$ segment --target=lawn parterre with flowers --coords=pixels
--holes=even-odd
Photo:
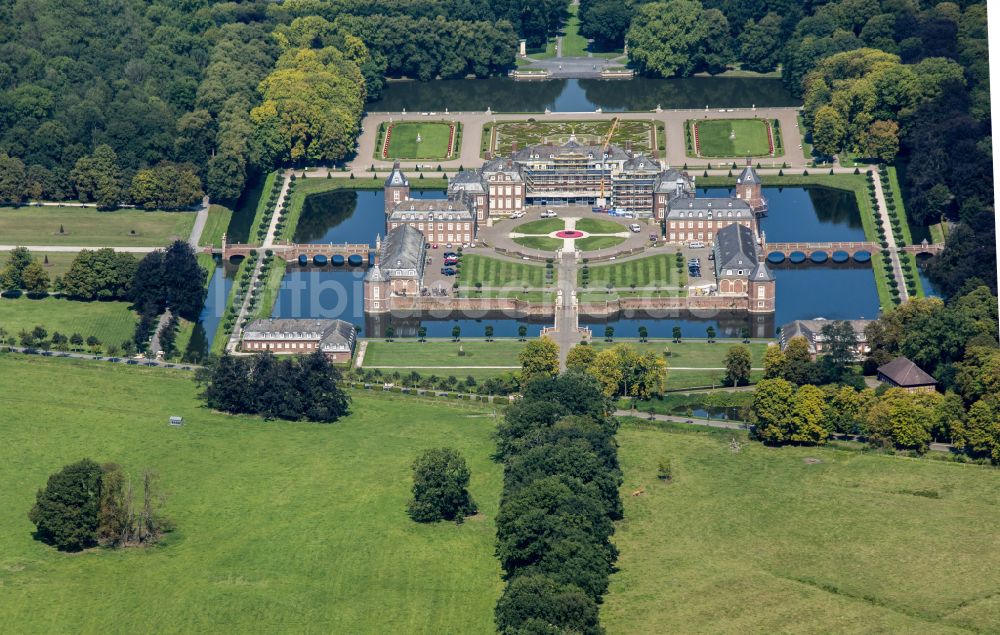
[[[461,127],[458,122],[404,122],[384,124],[380,130],[380,136],[376,151],[376,159],[385,160],[415,160],[419,159],[432,160],[449,160],[456,155],[460,141],[460,131]]]

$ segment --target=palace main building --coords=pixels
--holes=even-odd
[[[446,199],[410,199],[410,182],[397,163],[384,183],[386,231],[405,224],[419,230],[429,243],[465,243],[476,239],[478,227],[494,219],[507,217],[530,206],[554,206],[575,205],[607,208],[663,222],[666,240],[673,242],[701,240],[712,241],[719,230],[731,224],[744,225],[757,234],[756,219],[766,211],[767,204],[762,194],[760,178],[749,162],[735,181],[735,196],[724,198],[697,198],[694,175],[662,166],[658,161],[611,144],[604,146],[581,145],[572,138],[566,144],[531,146],[514,152],[511,157],[489,160],[479,169],[460,172],[449,182]]]

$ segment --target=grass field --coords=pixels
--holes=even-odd
[[[592,236],[580,239],[575,241],[576,248],[584,252],[597,250],[612,247],[625,242],[626,238],[615,236]]]
[[[674,254],[663,254],[612,264],[589,266],[589,287],[594,288],[601,288],[610,283],[613,287],[628,287],[634,284],[639,287],[653,287],[657,285],[668,287],[675,287],[683,284],[681,277],[683,273],[678,273]],[[583,284],[582,267],[578,275],[578,283]]]
[[[174,632],[493,633],[492,613],[501,587],[499,566],[494,556],[494,524],[503,470],[492,460],[494,420],[481,407],[354,392],[353,414],[334,425],[274,422],[216,414],[201,408],[190,373],[10,355],[0,357],[0,433],[4,440],[2,505],[7,512],[0,517],[0,632],[16,633],[103,632]],[[119,552],[95,551],[74,555],[62,554],[32,539],[27,513],[50,472],[82,457],[119,462],[135,476],[145,466],[156,468],[168,497],[165,510],[178,527],[158,548]],[[426,447],[455,446],[464,456],[472,472],[470,490],[482,513],[464,523],[414,524],[406,515],[412,460]],[[167,426],[169,415],[184,416],[184,427]]]
[[[31,253],[39,263],[43,265],[44,269],[52,282],[56,276],[62,276],[66,274],[79,252],[44,252],[31,250]],[[7,262],[9,256],[9,252],[0,252],[0,268]],[[46,258],[49,260],[45,263]]]
[[[549,251],[553,252],[562,248],[564,243],[562,239],[552,238],[541,236],[524,236],[511,239],[516,243],[528,248],[544,251]]]
[[[521,366],[517,356],[526,343],[513,339],[500,339],[490,342],[475,340],[456,342],[438,339],[422,343],[413,339],[397,340],[390,343],[382,339],[370,339],[364,359],[364,367],[375,366],[397,366],[401,367],[428,366]],[[484,333],[480,332],[463,334],[469,337],[481,338]],[[458,354],[460,346],[465,351],[463,357]]]
[[[659,354],[669,351],[670,355],[666,357],[668,371],[671,367],[722,368],[727,350],[733,346],[744,346],[740,340],[719,340],[711,344],[704,340],[683,340],[679,343],[675,343],[670,340],[650,340],[643,342],[621,338],[635,338],[638,334],[634,332],[626,333],[616,331],[615,341],[609,344],[603,341],[603,328],[598,327],[593,330],[594,334],[593,346],[598,350],[623,342],[642,352],[653,352]],[[768,346],[766,342],[752,340],[748,347],[751,353],[753,369],[763,367],[763,355]]]
[[[458,143],[452,150],[452,154],[448,153],[448,143],[450,135],[450,124],[443,122],[402,122],[393,124],[381,133],[376,150],[376,159],[436,159],[443,160],[452,158],[458,150]],[[387,156],[381,155],[387,130],[391,130]],[[459,128],[456,122],[456,142],[458,142]],[[417,140],[418,134],[421,139],[418,144]]]
[[[0,243],[26,246],[37,245],[81,246],[85,247],[120,246],[150,247],[163,246],[176,239],[188,240],[195,218],[195,212],[151,212],[134,210],[98,211],[94,208],[64,207],[0,207]],[[61,225],[64,233],[58,233]]]
[[[586,57],[589,41],[579,33],[580,20],[578,16],[579,8],[579,4],[571,3],[568,8],[568,17],[564,27],[564,34],[562,38],[562,57]]]
[[[602,145],[610,130],[612,120],[572,120],[547,122],[531,121],[502,121],[484,127],[484,150],[490,151],[491,135],[495,132],[492,153],[506,156],[510,154],[514,143],[520,148],[543,143],[562,144],[567,142],[574,133],[580,144]],[[612,143],[624,147],[627,142],[631,142],[633,151],[651,154],[654,149],[665,148],[665,141],[662,137],[662,127],[654,128],[653,121],[629,120],[620,120],[612,137]]]
[[[565,220],[558,218],[546,218],[523,223],[514,227],[513,231],[526,234],[548,234],[554,232],[563,230],[565,227]]]
[[[199,242],[200,245],[211,246],[221,248],[221,243],[222,235],[226,232],[232,217],[233,212],[228,208],[221,205],[213,204],[209,207],[209,213],[207,221]]]
[[[620,233],[628,230],[621,224],[612,221],[594,218],[583,218],[575,222],[575,227],[577,230],[590,233]]]
[[[483,286],[516,289],[520,289],[526,286],[530,288],[541,288],[544,284],[543,280],[545,268],[539,265],[507,261],[471,254],[463,256],[461,260],[462,264],[460,280],[460,287],[474,287],[477,282],[481,282]]]
[[[741,432],[692,430],[681,426],[659,426],[634,420],[624,422],[617,435],[624,479],[625,520],[619,523],[614,539],[621,553],[600,616],[609,633],[745,633],[749,632],[926,633],[993,632],[1000,630],[1000,551],[996,547],[996,527],[1000,519],[1000,470],[923,460],[901,459],[823,448],[770,448],[747,442],[737,455],[730,451],[730,440],[745,436]],[[671,458],[674,481],[666,485],[655,478],[659,459]]]
[[[717,157],[770,156],[770,148],[765,121],[757,119],[712,119],[693,122],[700,142],[700,157]]]
[[[15,337],[22,330],[30,330],[37,325],[43,326],[50,335],[56,331],[68,336],[78,332],[85,338],[94,335],[105,345],[113,344],[117,346],[132,337],[137,319],[127,302],[82,302],[53,297],[29,299],[26,295],[16,299],[0,298],[0,326]]]
[[[253,318],[270,318],[283,280],[287,269],[285,261],[280,258],[275,257],[272,261],[271,267],[263,278],[260,293],[260,300],[256,309],[250,317]]]

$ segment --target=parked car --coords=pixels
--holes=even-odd
[[[543,218],[549,218],[556,217],[557,213],[553,210],[552,209],[548,209],[541,213],[540,217]]]
[[[131,365],[135,365],[139,363],[137,360],[133,359],[128,359],[126,362],[126,364]]]
[[[689,243],[689,247],[694,249],[698,249],[706,247],[702,241],[693,241]]]
[[[447,252],[443,252],[442,256],[446,258],[456,258],[459,256],[457,252],[451,251],[445,251]]]
[[[658,235],[654,233],[650,233],[652,234],[649,234],[649,240],[652,242],[656,242],[658,239]]]
[[[708,256],[708,260],[713,260],[715,259],[714,252],[709,252]]]
[[[456,270],[454,268],[450,267],[444,267],[441,269],[441,273],[446,276],[452,276],[456,274]]]
[[[628,227],[631,232],[635,233],[639,233],[641,230],[641,226],[637,223],[633,223],[628,226]]]
[[[519,219],[523,217],[524,217],[525,213],[522,211],[516,211],[510,215],[511,220],[512,219]]]
[[[459,260],[454,258],[446,258],[444,262],[444,266],[451,267],[457,265],[459,262]]]

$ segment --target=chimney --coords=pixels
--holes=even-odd
[[[748,167],[752,165],[752,161],[750,156],[747,156],[746,159],[746,166],[748,166]]]
[[[627,153],[631,154],[632,150],[632,144],[631,140],[626,140],[625,144],[625,148]]]
[[[511,146],[511,153],[512,155],[517,152],[517,145],[518,145],[516,140],[513,140]]]

